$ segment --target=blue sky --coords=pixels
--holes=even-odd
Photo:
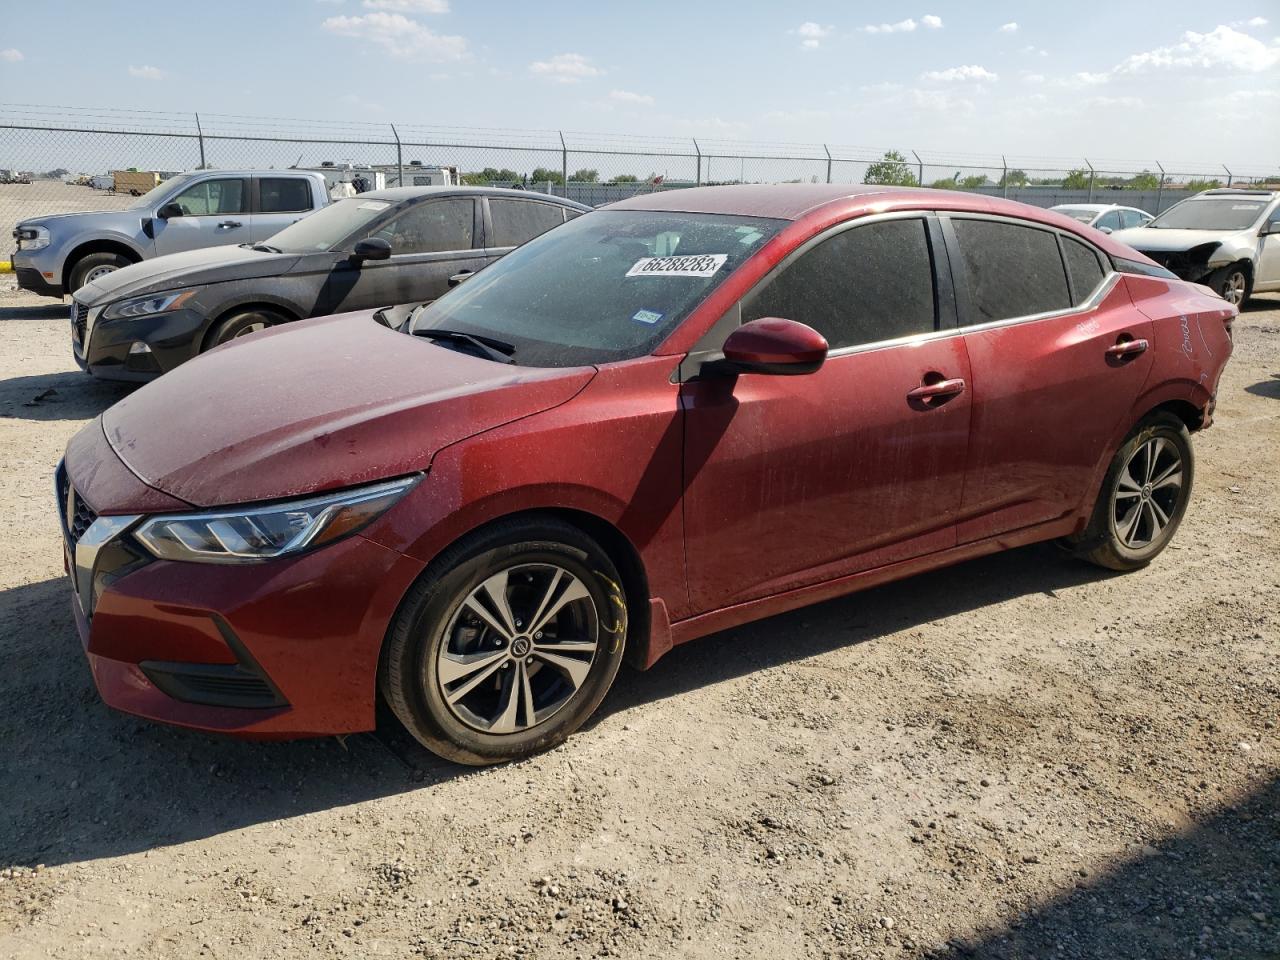
[[[479,127],[555,128],[602,133],[843,144],[953,153],[1239,162],[1280,167],[1280,1],[1252,0],[1230,6],[1185,2],[1089,5],[915,2],[893,5],[831,2],[593,4],[475,2],[471,0],[277,0],[149,3],[44,1],[9,4],[0,33],[0,100],[6,102]]]

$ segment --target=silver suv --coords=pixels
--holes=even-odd
[[[1112,237],[1142,252],[1182,278],[1209,286],[1230,302],[1238,306],[1255,293],[1280,290],[1280,192],[1229,188],[1208,190],[1180,202],[1143,227],[1115,232]]]
[[[222,245],[261,242],[329,201],[323,173],[289,170],[206,170],[180,174],[158,185],[124,210],[61,214],[22,220],[12,232],[18,247],[11,260],[19,287],[45,296],[59,297],[122,267],[156,256]]]

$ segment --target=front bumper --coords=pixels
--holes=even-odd
[[[378,658],[386,631],[402,597],[424,565],[357,534],[308,554],[260,563],[229,565],[182,563],[154,559],[130,538],[131,520],[96,548],[87,570],[78,542],[112,505],[95,501],[95,495],[113,493],[134,512],[138,501],[119,494],[122,481],[118,470],[87,469],[77,474],[76,448],[88,442],[76,439],[59,482],[59,502],[68,549],[75,620],[100,696],[113,709],[153,720],[203,730],[260,739],[349,733],[373,729]],[[113,489],[102,488],[98,475],[109,474]]]
[[[37,251],[16,250],[12,255],[11,261],[18,288],[48,297],[62,298],[64,294],[61,279],[60,267],[52,261],[52,257],[44,256],[49,248],[45,247]]]
[[[1224,261],[1212,264],[1201,257],[1193,257],[1188,251],[1158,251],[1138,250],[1143,254],[1180,278],[1192,282],[1202,283],[1212,272],[1231,261]]]
[[[209,324],[208,318],[195,310],[183,309],[140,318],[123,320],[103,320],[101,314],[107,305],[88,307],[73,298],[71,309],[71,333],[73,356],[80,367],[95,376],[105,379],[132,381],[147,381],[155,378],[197,355]]]

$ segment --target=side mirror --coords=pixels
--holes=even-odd
[[[1110,234],[1113,232],[1113,228],[1105,226],[1101,226],[1097,228],[1101,233],[1106,234]]]
[[[386,260],[391,256],[392,250],[390,243],[385,238],[371,237],[357,241],[353,248],[351,256],[353,260],[361,261],[368,260]]]
[[[723,345],[724,362],[735,372],[781,375],[800,375],[814,372],[822,366],[828,354],[828,344],[824,337],[811,327],[792,320],[771,317],[758,319],[742,325],[730,334]]]
[[[165,220],[184,216],[183,208],[176,202],[171,201],[162,205],[157,211],[156,217]]]

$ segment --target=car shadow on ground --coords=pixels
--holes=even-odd
[[[932,958],[980,958],[984,960],[1028,960],[1053,957],[1062,960],[1117,960],[1121,958],[1239,958],[1243,960],[1270,960],[1280,956],[1280,779],[1272,779],[1250,793],[1220,807],[1190,829],[1153,846],[1137,848],[1120,864],[1098,876],[1080,877],[1073,887],[999,927],[927,954]]]
[[[1244,388],[1246,393],[1258,396],[1275,399],[1280,399],[1280,374],[1272,374],[1271,378],[1260,381]]]
[[[68,319],[69,313],[69,305],[65,302],[33,306],[27,305],[7,307],[0,307],[0,321],[11,320],[35,320]]]
[[[472,772],[435,758],[389,720],[375,734],[282,743],[245,742],[175,729],[119,715],[101,705],[77,639],[66,582],[57,578],[0,591],[0,655],[8,667],[0,679],[0,772],[9,814],[0,825],[0,859],[13,863],[70,863],[124,854],[207,837],[259,823],[429,787]],[[647,672],[624,671],[596,719],[768,667],[879,638],[892,632],[1026,594],[1056,591],[1109,575],[1044,545],[986,558],[717,634],[676,649]]]
[[[0,418],[40,421],[93,419],[104,410],[136,389],[140,384],[99,380],[80,371],[14,377],[0,382]]]

